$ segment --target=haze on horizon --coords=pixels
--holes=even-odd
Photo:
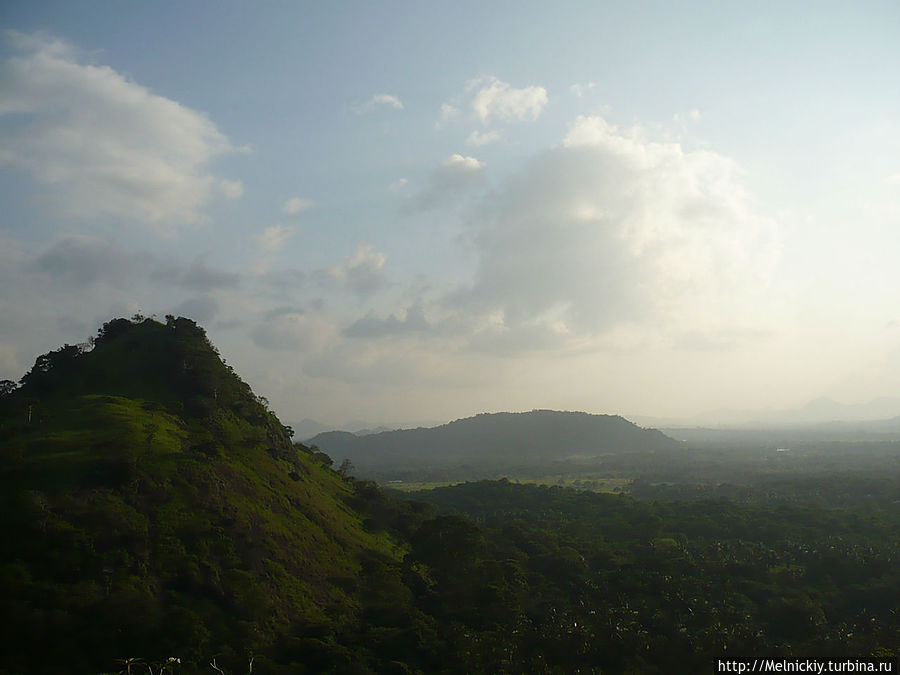
[[[184,314],[203,324],[219,351],[284,420],[450,420],[484,411],[552,409],[681,418],[714,409],[793,409],[824,396],[850,405],[900,393],[900,79],[900,6],[893,2],[827,3],[566,3],[562,8],[511,3],[267,4],[219,3],[82,3],[6,2],[0,16],[0,170],[0,378],[19,379],[41,352],[85,340],[113,316]]]

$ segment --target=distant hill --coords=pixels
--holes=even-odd
[[[297,422],[291,422],[291,426],[295,431],[296,438],[302,441],[310,438],[316,435],[334,429],[332,427],[309,418],[305,418]]]
[[[443,421],[422,421],[402,423],[391,422],[387,423],[379,423],[362,420],[352,420],[343,424],[335,425],[324,424],[309,418],[305,418],[297,422],[292,422],[291,426],[295,431],[295,438],[305,442],[319,434],[332,431],[347,431],[359,436],[373,434],[405,428],[420,427],[430,427],[439,425]]]
[[[432,428],[405,429],[361,436],[345,432],[327,432],[314,437],[308,441],[339,461],[347,458],[360,470],[399,466],[406,464],[418,465],[464,461],[472,463],[509,464],[542,462],[628,453],[651,452],[675,448],[678,443],[658,431],[644,429],[619,416],[545,410],[521,413],[485,413]]]

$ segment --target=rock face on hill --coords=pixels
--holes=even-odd
[[[640,453],[671,449],[677,446],[676,441],[655,430],[644,429],[619,416],[545,410],[536,410],[531,412],[482,414],[437,427],[391,431],[361,437],[345,432],[328,432],[316,436],[308,441],[339,461],[346,458],[362,470],[401,465],[405,463],[422,464],[456,461],[503,463],[515,464],[525,462],[555,461],[578,457],[596,457],[621,453]]]
[[[201,328],[188,319],[167,317],[166,323],[141,318],[109,321],[90,346],[68,346],[40,357],[19,386],[5,381],[0,400],[0,614],[6,628],[0,638],[0,672],[98,672],[116,669],[116,659],[159,656],[216,656],[220,665],[245,672],[249,651],[271,651],[281,640],[281,660],[311,660],[326,635],[333,635],[353,620],[358,590],[367,584],[363,567],[399,565],[397,546],[388,535],[365,524],[356,487],[303,446],[291,443],[290,432],[219,356]]]

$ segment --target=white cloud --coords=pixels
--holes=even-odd
[[[695,122],[699,122],[702,116],[701,111],[697,108],[693,108],[689,113],[691,120]]]
[[[363,103],[353,105],[353,111],[360,115],[369,113],[380,107],[388,107],[397,110],[401,110],[405,107],[402,102],[397,96],[383,93],[377,93]]]
[[[395,109],[403,109],[404,105],[399,98],[393,95],[383,94],[377,94],[372,97],[372,102],[377,105],[387,105]]]
[[[591,90],[597,87],[597,83],[592,81],[587,83],[577,83],[570,86],[570,90],[572,94],[579,98],[581,98],[587,93]]]
[[[328,272],[331,277],[344,283],[360,296],[370,295],[384,283],[384,267],[386,260],[386,255],[380,252],[375,251],[370,244],[362,243],[344,265],[333,268]]]
[[[494,118],[505,120],[534,120],[538,118],[548,102],[547,90],[541,86],[530,86],[517,89],[495,77],[491,76],[474,80],[466,87],[470,91],[477,90],[471,99],[470,106],[480,121],[484,124]]]
[[[480,182],[483,178],[483,171],[486,165],[484,162],[470,156],[465,156],[458,154],[453,154],[441,163],[432,176],[432,190],[442,193],[450,191],[460,191],[468,188]]]
[[[292,197],[286,201],[283,207],[283,212],[288,215],[297,215],[312,208],[315,204],[315,202],[309,199],[296,197]]]
[[[545,347],[577,344],[628,326],[651,326],[662,332],[674,325],[690,324],[696,331],[732,331],[755,309],[752,302],[764,293],[767,277],[778,254],[771,221],[754,213],[737,166],[728,158],[712,152],[685,152],[679,144],[650,142],[637,129],[624,134],[599,117],[579,117],[561,146],[540,154],[470,215],[467,236],[477,260],[475,280],[447,297],[444,304],[469,322],[473,332],[472,347],[494,344]]]
[[[4,117],[5,132],[0,139],[0,163],[28,172],[37,180],[51,186],[60,208],[69,215],[82,218],[116,217],[164,228],[204,220],[203,209],[212,197],[216,185],[235,192],[234,182],[222,183],[211,174],[207,165],[216,156],[236,150],[207,117],[123,77],[110,67],[82,63],[72,46],[47,36],[6,33],[7,39],[18,52],[4,62],[0,71],[0,116]]]
[[[632,145],[631,141],[618,133],[617,127],[610,125],[606,120],[598,116],[579,116],[570,128],[568,133],[563,141],[563,145],[569,147],[583,145],[600,145],[604,143],[617,142],[629,147]]]
[[[473,157],[461,155],[457,153],[452,155],[443,162],[441,166],[443,171],[450,175],[456,175],[467,174],[479,171],[484,168],[485,163]]]
[[[499,140],[500,138],[500,132],[495,130],[482,133],[475,129],[466,139],[466,144],[472,147],[480,147]]]
[[[288,240],[294,233],[294,228],[289,226],[278,224],[265,229],[263,233],[257,237],[257,241],[261,250],[267,253],[272,253],[279,250],[284,247]]]
[[[471,156],[464,156],[457,153],[447,158],[433,171],[428,187],[418,195],[413,208],[424,209],[431,209],[451,197],[483,183],[485,163]]]

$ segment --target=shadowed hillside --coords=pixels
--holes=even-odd
[[[359,588],[365,586],[363,564],[396,565],[400,551],[387,535],[368,532],[354,484],[322,464],[322,458],[291,442],[290,432],[236,374],[222,362],[201,328],[188,319],[168,317],[165,324],[148,319],[110,321],[89,346],[68,346],[40,357],[18,388],[6,382],[0,404],[0,589],[5,630],[0,641],[0,672],[95,672],[112,668],[117,658],[163,654],[219,656],[220,664],[243,662],[250,652],[271,648],[282,635],[294,634],[293,652],[314,663],[318,637],[335,633],[353,621]]]

